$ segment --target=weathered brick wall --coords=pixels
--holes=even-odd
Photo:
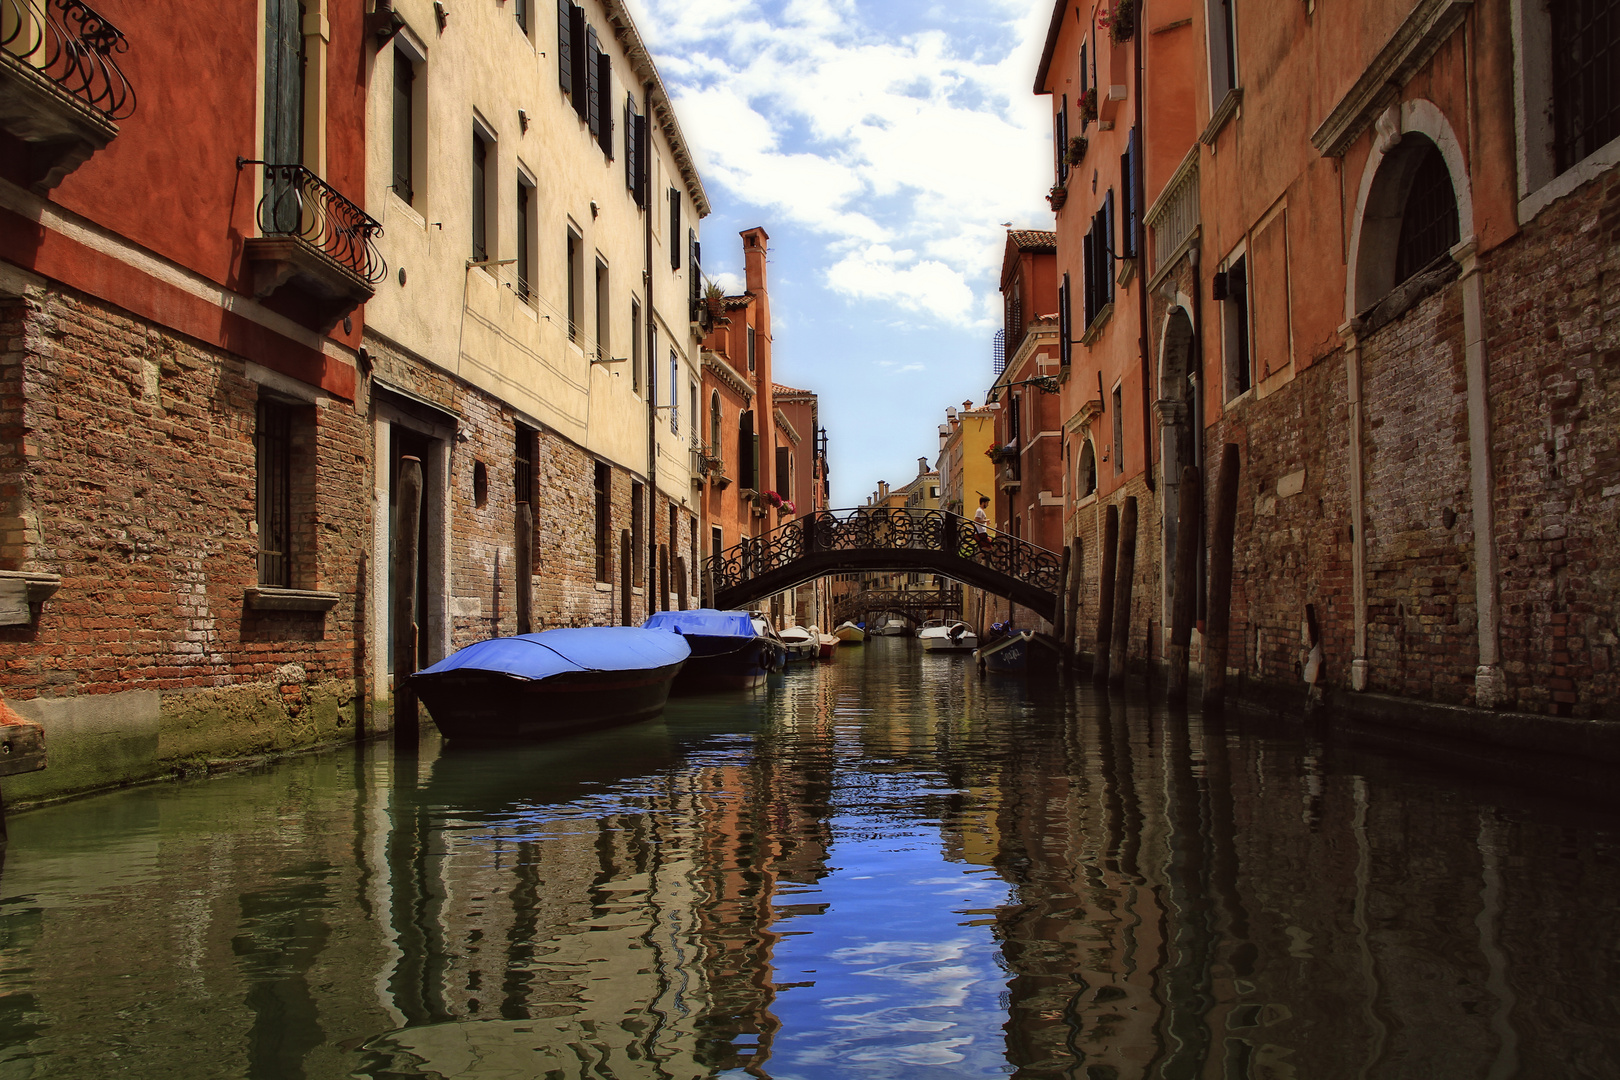
[[[1308,604],[1315,607],[1324,656],[1318,683],[1347,683],[1353,644],[1347,409],[1343,363],[1339,356],[1329,354],[1262,399],[1252,395],[1235,402],[1206,433],[1205,533],[1212,528],[1222,449],[1227,442],[1239,445],[1241,466],[1234,551],[1228,665],[1250,677],[1271,682],[1299,684],[1303,676],[1302,628]]]
[[[1472,702],[1478,658],[1474,555],[1461,284],[1450,282],[1399,318],[1361,340],[1366,525],[1369,689],[1446,702]]]
[[[1613,555],[1620,530],[1620,287],[1620,172],[1613,172],[1549,206],[1512,241],[1483,257],[1499,559],[1500,638],[1505,672],[1514,707],[1560,715],[1620,717],[1620,675],[1615,669],[1620,563]]]
[[[0,559],[5,566],[61,574],[62,586],[32,625],[0,628],[6,659],[0,670],[0,690],[13,701],[151,690],[164,694],[163,756],[253,750],[317,740],[350,721],[357,676],[356,611],[362,591],[357,565],[369,524],[368,463],[364,425],[349,402],[329,399],[302,409],[293,451],[306,463],[294,476],[294,587],[335,591],[341,598],[329,613],[271,613],[244,610],[244,591],[258,583],[254,437],[259,390],[241,361],[71,291],[52,289],[6,303],[0,323],[6,342],[0,366],[4,433],[0,443]],[[321,712],[322,731],[312,730],[310,712]],[[198,734],[198,726],[214,728],[220,739]]]

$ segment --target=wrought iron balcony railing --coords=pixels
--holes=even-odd
[[[256,164],[264,167],[264,191],[258,207],[257,222],[263,236],[298,237],[371,285],[379,284],[387,274],[387,263],[373,241],[383,233],[380,224],[303,165],[270,163],[238,158],[238,168]]]
[[[0,0],[0,48],[46,77],[105,116],[111,122],[132,116],[136,105],[136,93],[119,68],[113,56],[128,51],[128,41],[118,29],[81,0]]]

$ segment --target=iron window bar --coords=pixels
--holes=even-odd
[[[379,284],[387,274],[387,263],[373,241],[384,231],[379,223],[303,165],[275,163],[237,157],[237,169],[256,164],[264,168],[264,192],[258,207],[257,222],[262,235],[294,237],[317,249],[371,285]]]
[[[115,62],[114,55],[128,52],[128,41],[121,31],[82,0],[0,0],[0,49],[35,70],[114,122],[132,116],[136,106],[136,93]]]
[[[1620,0],[1568,0],[1550,5],[1554,42],[1553,85],[1554,143],[1557,171],[1565,171],[1620,135],[1620,24]]]

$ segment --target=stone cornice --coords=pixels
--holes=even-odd
[[[645,83],[652,84],[646,107],[651,112],[656,110],[662,128],[671,145],[672,153],[679,168],[700,219],[710,213],[711,207],[693,159],[677,119],[667,90],[630,14],[622,0],[604,0],[604,5],[611,23],[637,73]]]
[[[712,372],[717,380],[743,397],[745,402],[751,402],[754,395],[753,388],[735,372],[731,367],[718,353],[705,350],[702,355],[702,366],[705,371]]]
[[[1341,157],[1360,135],[1399,94],[1401,90],[1462,22],[1474,0],[1418,0],[1410,14],[1312,135],[1311,142],[1325,157]]]

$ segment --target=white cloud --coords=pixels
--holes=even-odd
[[[706,182],[722,186],[730,196],[825,237],[829,251],[820,270],[830,288],[854,301],[894,305],[947,325],[986,327],[992,322],[1005,219],[1030,227],[1050,227],[1040,185],[1050,153],[1048,106],[1031,93],[1030,80],[1050,9],[1042,0],[1000,0],[976,7],[977,34],[948,34],[936,28],[883,35],[852,0],[788,0],[768,12],[759,0],[634,0],[633,10],[658,58]],[[986,46],[982,23],[1000,15],[1000,40],[1018,45],[1000,56]]]

